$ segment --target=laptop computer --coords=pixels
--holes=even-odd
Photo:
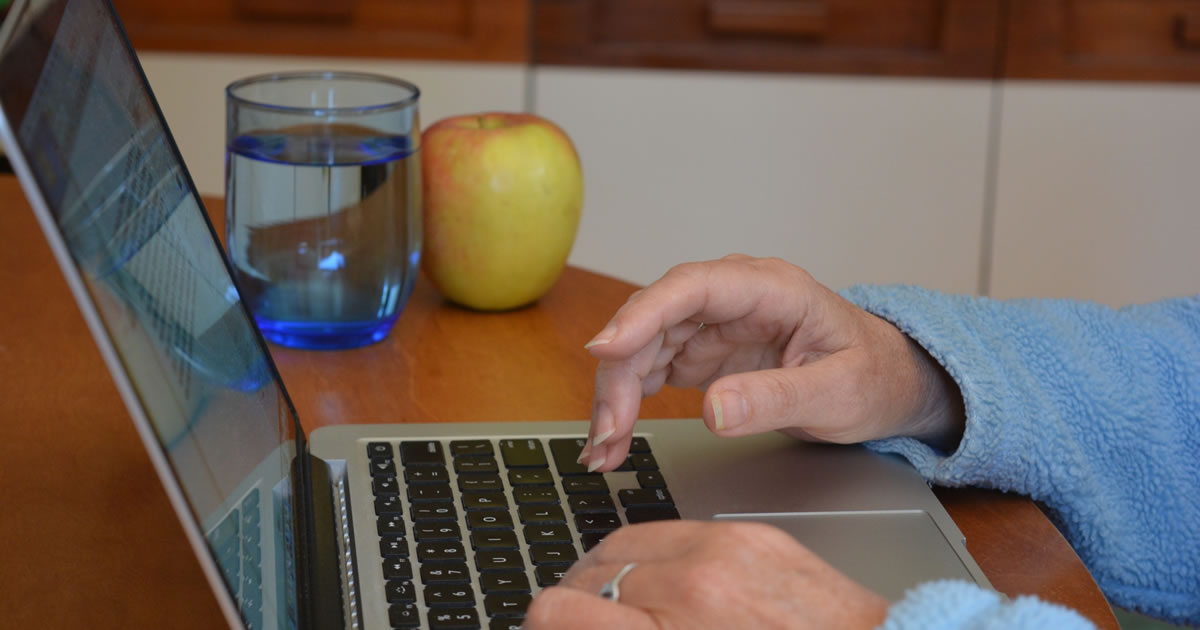
[[[694,420],[641,422],[630,456],[618,472],[590,475],[575,460],[587,431],[586,421],[446,424],[343,424],[304,434],[282,381],[230,275],[231,270],[115,12],[107,0],[18,0],[0,31],[0,138],[229,624],[237,628],[516,628],[532,596],[560,579],[571,563],[613,530],[631,523],[670,518],[758,520],[779,526],[861,583],[895,600],[917,582],[955,577],[988,585],[956,527],[920,477],[902,461],[854,447],[802,444],[776,433],[722,441]]]

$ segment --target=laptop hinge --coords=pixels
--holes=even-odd
[[[347,572],[346,554],[352,554],[352,547],[346,546],[347,532],[343,528],[340,505],[345,504],[347,519],[349,509],[348,500],[340,491],[341,483],[335,481],[326,462],[306,453],[297,458],[297,464],[308,467],[307,510],[301,510],[301,515],[307,513],[306,535],[305,556],[301,563],[305,582],[300,591],[302,612],[300,616],[302,630],[346,629],[348,621],[357,627],[360,616],[356,608],[358,597],[351,591],[357,584],[347,579],[354,574]]]

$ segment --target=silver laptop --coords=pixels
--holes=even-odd
[[[0,137],[231,627],[252,628],[517,628],[532,596],[561,579],[570,564],[614,529],[636,522],[671,518],[760,520],[779,526],[858,581],[894,600],[916,583],[944,577],[988,583],[965,549],[963,537],[924,482],[904,462],[855,447],[805,445],[776,434],[728,440],[715,439],[698,420],[642,421],[633,449],[620,471],[590,475],[575,461],[588,427],[586,421],[456,424],[349,424],[323,428],[306,437],[268,351],[231,279],[229,266],[113,8],[107,0],[18,0],[0,34]]]

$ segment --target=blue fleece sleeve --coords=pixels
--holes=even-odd
[[[963,581],[939,581],[924,584],[907,593],[905,597],[890,608],[888,617],[878,630],[1003,630],[1052,628],[1056,630],[1095,630],[1095,626],[1074,611],[1061,606],[1043,602],[1033,597],[1021,597],[1008,602],[1000,595]]]
[[[941,363],[962,391],[967,418],[965,433],[955,453],[942,453],[916,440],[898,437],[869,444],[875,450],[898,453],[911,461],[928,480],[941,485],[989,487],[1020,493],[1042,502],[1111,601],[1118,605],[1177,622],[1200,624],[1200,296],[1113,309],[1093,303],[1051,300],[1004,301],[941,294],[916,287],[862,287],[848,289],[842,294],[866,310],[896,324]]]

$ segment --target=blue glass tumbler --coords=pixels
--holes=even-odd
[[[266,339],[284,346],[313,349],[341,349],[363,346],[386,338],[415,284],[421,248],[422,223],[418,104],[419,90],[410,83],[378,75],[340,72],[265,74],[237,81],[227,86],[226,220],[228,249],[240,290]]]

